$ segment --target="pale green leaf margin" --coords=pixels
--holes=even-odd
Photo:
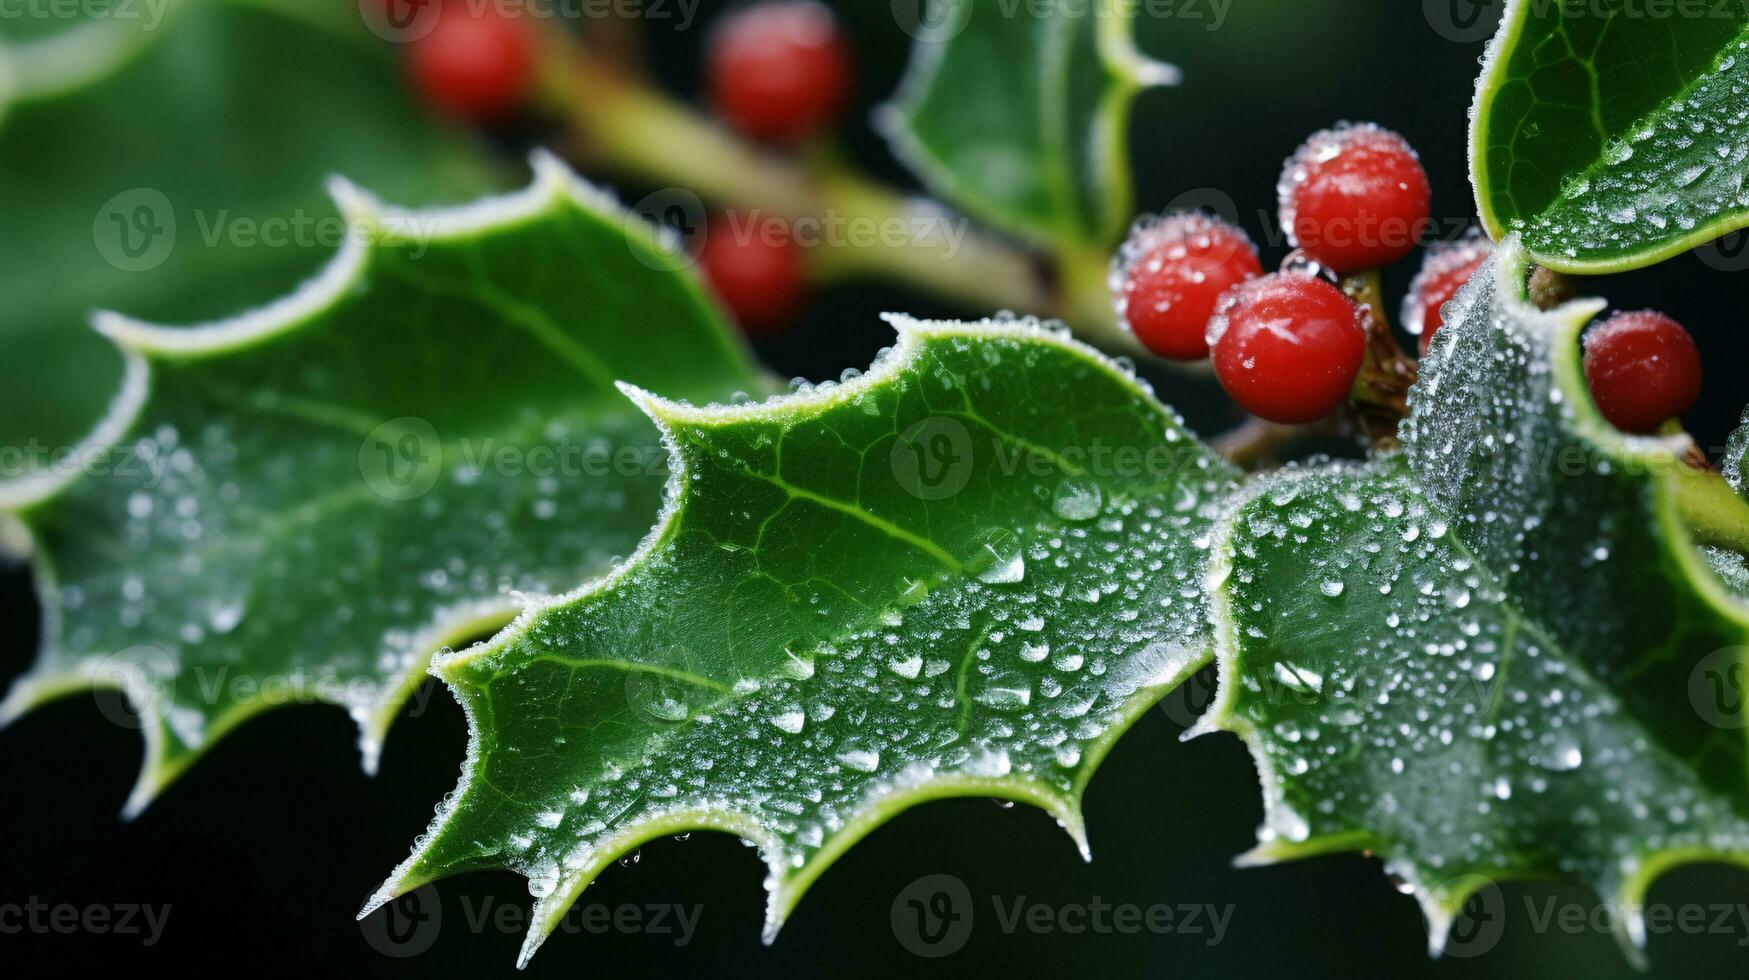
[[[848,849],[895,816],[922,803],[954,798],[985,797],[1030,804],[1052,816],[1070,837],[1085,862],[1092,859],[1079,797],[1117,740],[1160,700],[1212,660],[1211,642],[1204,635],[1196,637],[1200,653],[1175,663],[1172,673],[1133,693],[1112,727],[1090,746],[1070,796],[1015,778],[964,775],[935,776],[918,784],[882,783],[800,873],[792,875],[778,856],[783,848],[752,818],[736,812],[686,807],[636,821],[596,844],[592,861],[576,873],[577,885],[537,899],[517,965],[522,969],[559,924],[576,900],[606,867],[641,844],[668,835],[695,830],[720,830],[754,843],[767,863],[767,912],[761,940],[769,946],[811,885]],[[750,403],[698,407],[666,399],[623,382],[618,387],[657,424],[670,459],[665,505],[652,530],[630,556],[608,573],[568,594],[533,599],[508,626],[487,641],[433,658],[428,673],[452,685],[451,672],[468,661],[498,654],[535,624],[545,610],[604,592],[638,567],[672,535],[684,505],[687,467],[670,432],[675,421],[714,424],[745,418],[782,418],[847,402],[908,369],[923,340],[946,337],[1021,339],[1057,345],[1082,357],[1133,387],[1140,397],[1166,412],[1151,390],[1098,350],[1033,321],[923,321],[896,314],[887,315],[899,338],[867,371],[853,380]],[[467,717],[470,736],[458,786],[441,801],[422,839],[366,901],[357,916],[360,921],[396,898],[433,881],[413,874],[421,856],[465,792],[478,761],[479,724],[464,698],[456,697]]]
[[[1470,116],[1470,172],[1480,221],[1492,239],[1500,242],[1512,233],[1491,207],[1490,176],[1485,160],[1488,133],[1493,119],[1492,98],[1506,82],[1504,53],[1518,45],[1530,14],[1539,7],[1547,9],[1552,0],[1508,0],[1500,28],[1487,47]],[[1605,275],[1629,272],[1655,265],[1749,226],[1749,210],[1726,213],[1683,236],[1631,256],[1605,260],[1582,260],[1556,254],[1532,253],[1536,263],[1555,271],[1581,275]],[[1726,50],[1714,63],[1714,70],[1731,53]],[[1600,167],[1606,162],[1600,157],[1589,169]],[[1668,102],[1684,98],[1694,85]],[[1702,0],[1709,6],[1719,0]]]
[[[1134,216],[1134,187],[1129,175],[1129,106],[1137,94],[1150,88],[1178,85],[1183,73],[1175,66],[1145,56],[1134,43],[1135,0],[1087,0],[1098,7],[1089,7],[1085,15],[1097,18],[1099,51],[1116,82],[1104,95],[1094,139],[1094,158],[1102,161],[1102,172],[1124,178],[1107,182],[1101,232],[1104,241],[1084,242],[1079,229],[1056,229],[1068,235],[1068,244],[1107,245],[1125,230]],[[956,8],[953,18],[927,17],[934,28],[913,43],[911,58],[895,96],[876,111],[876,123],[899,158],[938,197],[999,228],[1042,245],[1060,245],[1048,231],[1008,219],[1004,205],[986,198],[975,183],[966,183],[905,124],[912,106],[926,97],[952,39],[965,29],[973,8],[970,0],[928,0],[933,11],[950,4]],[[1041,73],[1037,80],[1044,93],[1041,104],[1047,106],[1065,101],[1052,95],[1067,91],[1061,73],[1067,70],[1067,59],[1058,58],[1054,71]],[[1059,197],[1077,198],[1073,188],[1059,188]],[[1052,124],[1059,129],[1068,122],[1053,112]],[[1068,146],[1067,134],[1061,134],[1057,145]],[[1023,16],[1024,3],[1016,9],[1016,16]],[[1009,0],[981,0],[1005,4]],[[1072,179],[1059,173],[1058,181]]]
[[[1749,604],[1734,596],[1708,565],[1683,515],[1679,490],[1688,468],[1679,457],[1690,441],[1687,437],[1641,436],[1622,433],[1607,422],[1596,407],[1584,378],[1579,334],[1607,305],[1602,299],[1576,299],[1546,313],[1530,302],[1526,289],[1531,258],[1516,236],[1509,236],[1497,251],[1496,295],[1526,324],[1549,333],[1552,374],[1554,383],[1572,409],[1572,432],[1624,471],[1659,475],[1651,484],[1658,521],[1695,589],[1724,615],[1749,627]],[[1186,738],[1223,730],[1238,735],[1251,752],[1264,793],[1266,812],[1281,795],[1268,789],[1279,780],[1252,724],[1235,710],[1238,687],[1239,628],[1224,584],[1233,572],[1235,516],[1261,494],[1279,490],[1284,482],[1327,475],[1327,470],[1309,469],[1251,482],[1230,505],[1229,517],[1216,523],[1206,584],[1214,630],[1218,684],[1217,696]],[[1439,956],[1457,916],[1470,896],[1495,882],[1481,874],[1469,874],[1416,894],[1427,924],[1430,956]],[[1272,840],[1236,858],[1237,867],[1256,867],[1325,855],[1374,849],[1378,844],[1365,829],[1299,843]],[[1749,855],[1685,849],[1646,855],[1636,873],[1624,881],[1615,899],[1622,908],[1640,908],[1654,880],[1684,863],[1719,862],[1749,868]],[[1616,937],[1627,958],[1643,967],[1644,925],[1632,916],[1618,916]],[[1498,869],[1500,880],[1526,876],[1511,869]],[[1465,286],[1456,302],[1463,303],[1476,287]]]
[[[149,324],[109,311],[94,313],[91,326],[116,344],[125,362],[123,385],[96,426],[77,448],[79,454],[107,452],[127,434],[150,396],[150,357],[215,357],[294,330],[340,301],[358,286],[372,248],[400,243],[426,246],[444,241],[468,241],[494,229],[525,223],[564,203],[624,227],[628,236],[647,235],[646,247],[670,249],[676,242],[662,240],[663,231],[625,213],[611,194],[586,182],[555,156],[543,150],[531,154],[532,180],[525,189],[464,204],[423,209],[390,207],[341,177],[330,178],[328,191],[349,228],[369,229],[369,233],[348,235],[327,266],[291,294],[232,318],[186,327]],[[21,514],[52,499],[80,474],[67,470],[0,482],[0,549],[30,560],[42,609],[44,644],[59,634],[58,584],[50,558],[36,549]],[[148,677],[98,671],[89,662],[86,670],[58,675],[20,675],[0,703],[0,729],[49,701],[101,687],[119,690],[142,715],[149,715],[160,695]],[[503,627],[522,609],[525,601],[487,596],[425,626],[414,644],[434,652]],[[136,816],[199,756],[195,752],[174,768],[163,761],[164,747],[156,725],[141,726],[146,745],[143,768],[123,810],[124,819]],[[395,691],[368,715],[357,718],[362,767],[374,776],[386,732],[426,673],[422,666],[409,670]],[[282,699],[243,701],[213,721],[206,734],[209,745],[250,718],[280,704]],[[321,689],[304,692],[313,700],[323,700]]]

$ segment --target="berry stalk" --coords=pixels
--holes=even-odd
[[[1403,351],[1385,312],[1380,271],[1375,269],[1345,276],[1342,283],[1343,291],[1366,312],[1366,357],[1350,394],[1349,413],[1358,433],[1376,448],[1389,449],[1397,446],[1399,425],[1408,415],[1407,394],[1418,376],[1418,361]]]

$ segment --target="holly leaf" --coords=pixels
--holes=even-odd
[[[1728,484],[1745,500],[1749,500],[1749,417],[1749,409],[1746,409],[1741,427],[1728,439],[1726,455],[1721,464],[1721,470]],[[1749,557],[1736,550],[1714,546],[1703,549],[1710,564],[1731,589],[1749,599]]]
[[[1749,87],[1749,6],[1705,3],[1705,16],[1647,16],[1621,1],[1581,5],[1512,0],[1486,58],[1472,119],[1472,172],[1482,221],[1496,239],[1518,232],[1538,263],[1563,272],[1616,273],[1651,265],[1749,224],[1749,192],[1742,180],[1749,153],[1749,117],[1741,110]]]
[[[199,0],[166,4],[27,6],[0,20],[0,229],[0,381],[0,449],[8,449],[7,477],[80,440],[99,419],[124,370],[112,347],[85,326],[91,310],[109,307],[173,323],[206,320],[257,304],[289,290],[322,266],[346,232],[320,187],[330,173],[346,173],[396,200],[424,203],[475,196],[488,186],[491,170],[467,142],[432,122],[405,95],[392,46],[368,31],[354,7],[282,0]]]
[[[845,849],[903,809],[934,798],[977,795],[1025,801],[1049,811],[1086,852],[1080,809],[1081,792],[1112,742],[1139,714],[1210,657],[1201,581],[1210,524],[1235,475],[1131,375],[1061,332],[1023,323],[920,323],[893,317],[900,339],[865,376],[752,406],[696,408],[625,389],[663,429],[674,461],[665,515],[632,559],[599,582],[531,608],[492,641],[433,662],[468,713],[472,738],[461,782],[412,851],[360,914],[439,877],[477,869],[508,869],[527,876],[537,905],[521,959],[525,963],[600,869],[647,839],[697,828],[731,831],[757,844],[769,868],[768,942],[806,889]]]
[[[1679,458],[1682,440],[1623,436],[1607,426],[1591,402],[1580,365],[1579,332],[1603,305],[1588,301],[1541,313],[1525,299],[1526,253],[1510,239],[1452,305],[1413,397],[1403,455],[1363,465],[1291,471],[1258,484],[1218,531],[1212,586],[1223,690],[1205,725],[1240,733],[1256,759],[1266,797],[1266,821],[1249,861],[1261,863],[1341,850],[1375,851],[1420,899],[1437,953],[1464,899],[1493,880],[1557,875],[1579,880],[1634,910],[1657,875],[1678,863],[1709,859],[1749,864],[1743,705],[1729,687],[1749,656],[1749,604],[1728,592],[1701,559],[1677,499],[1691,473]],[[1643,922],[1625,915],[1623,940],[1644,943]]]
[[[366,769],[373,769],[384,732],[436,649],[499,629],[521,606],[513,591],[554,591],[594,576],[631,551],[660,509],[665,459],[654,428],[613,389],[625,377],[680,396],[723,397],[759,384],[753,369],[691,277],[680,275],[647,229],[546,155],[536,155],[534,182],[522,193],[451,209],[411,212],[383,206],[343,181],[333,191],[351,234],[323,272],[290,296],[237,318],[190,328],[160,327],[105,313],[94,325],[122,351],[127,381],[103,422],[66,468],[0,486],[0,509],[27,527],[45,620],[41,655],[0,706],[5,721],[50,698],[96,686],[119,687],[141,720],[147,759],[126,811],[134,814],[228,730],[256,712],[295,701],[344,704],[359,724]]]
[[[1177,83],[1178,70],[1140,55],[1133,42],[1135,5],[1117,0],[1016,8],[1002,0],[930,0],[921,22],[904,25],[915,38],[911,61],[894,102],[884,109],[880,120],[896,152],[934,193],[990,224],[1054,247],[1107,247],[1121,235],[1133,214],[1133,190],[1127,154],[1128,111],[1137,93],[1148,86]]]

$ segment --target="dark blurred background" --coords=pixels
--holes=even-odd
[[[1591,913],[1600,900],[1560,883],[1505,886],[1498,939],[1483,955],[1429,960],[1420,912],[1371,859],[1352,854],[1263,869],[1233,869],[1262,815],[1255,771],[1239,740],[1225,735],[1179,742],[1191,706],[1176,695],[1123,738],[1090,788],[1085,804],[1095,860],[1088,865],[1042,812],[977,800],[934,803],[900,817],[851,850],[811,890],[772,947],[760,944],[764,866],[732,837],[704,833],[646,844],[636,865],[610,868],[581,900],[611,910],[681,905],[697,920],[691,939],[645,930],[553,935],[528,969],[529,975],[927,975],[1374,976],[1637,976],[1605,927],[1537,928],[1550,903]],[[337,708],[299,707],[270,712],[241,727],[132,824],[117,815],[141,759],[138,734],[107,722],[91,696],[72,697],[37,711],[0,733],[0,903],[170,905],[160,941],[144,948],[138,936],[12,934],[0,917],[0,960],[12,976],[138,966],[416,975],[510,973],[530,900],[519,876],[480,873],[439,883],[436,894],[358,926],[352,917],[454,785],[467,737],[461,711],[442,689],[394,726],[375,780],[358,772],[352,723]],[[1435,214],[1452,227],[1474,218],[1466,164],[1467,116],[1483,42],[1442,0],[1179,0],[1176,17],[1141,18],[1141,48],[1186,69],[1183,85],[1143,95],[1131,126],[1139,208],[1153,211],[1191,192],[1226,194],[1257,241],[1280,243],[1267,221],[1282,160],[1309,132],[1343,119],[1374,120],[1404,133],[1421,151],[1435,186]],[[1639,274],[1596,281],[1595,290],[1622,308],[1657,306],[1691,327],[1707,360],[1708,390],[1689,427],[1705,446],[1720,446],[1748,399],[1749,345],[1740,340],[1749,294],[1734,240],[1706,261],[1692,254]],[[836,288],[817,298],[800,329],[760,351],[780,374],[820,379],[866,363],[892,336],[876,315],[886,309],[955,317],[973,313],[881,283]],[[1747,975],[1749,955],[1749,872],[1693,867],[1665,876],[1651,892],[1651,902],[1728,909],[1728,923],[1696,933],[1652,936],[1649,975]],[[896,84],[909,45],[885,2],[837,4],[858,49],[861,110],[844,129],[849,155],[896,184],[910,181],[865,121]],[[1195,933],[1074,934],[1003,930],[994,908],[1021,900],[1058,909],[1092,904],[1197,906],[1227,917],[1219,941],[1205,912]],[[975,913],[968,941],[953,955],[931,960],[909,952],[890,918],[895,901],[917,878],[946,873],[965,883]],[[0,576],[0,683],[31,660],[38,616],[27,571],[9,567]],[[686,98],[695,92],[703,33],[727,5],[705,1],[691,30],[652,25],[647,40],[664,82]],[[1206,377],[1155,373],[1161,396],[1209,434],[1234,422],[1231,408]],[[1387,276],[1393,305],[1413,272],[1413,259]],[[515,917],[509,929],[475,922],[482,909]],[[650,189],[615,181],[628,201]],[[1266,244],[1266,265],[1286,250]],[[1189,693],[1200,709],[1206,683]]]

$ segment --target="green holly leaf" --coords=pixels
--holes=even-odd
[[[409,212],[383,206],[343,182],[334,191],[350,235],[324,271],[293,294],[238,318],[191,328],[158,327],[106,313],[95,324],[123,352],[127,383],[72,467],[0,486],[0,518],[9,513],[27,529],[45,620],[42,653],[0,706],[1,721],[54,697],[96,686],[119,687],[140,717],[148,755],[127,809],[135,813],[228,730],[254,713],[294,701],[344,704],[359,724],[366,768],[372,768],[385,730],[438,648],[498,629],[522,606],[514,591],[548,592],[575,586],[631,551],[661,508],[665,459],[655,430],[613,387],[623,377],[681,396],[722,397],[758,386],[758,376],[692,279],[678,273],[641,220],[630,218],[543,154],[526,191],[453,209]]]
[[[342,172],[398,200],[425,203],[474,196],[488,187],[489,168],[467,142],[437,126],[407,99],[392,46],[367,30],[355,7],[290,0],[181,0],[117,5],[34,5],[0,20],[0,240],[0,441],[7,477],[87,434],[123,377],[113,347],[85,327],[91,310],[109,307],[164,321],[186,322],[217,317],[281,295],[319,268],[339,243],[342,223],[320,190],[327,175]]]
[[[1177,82],[1177,69],[1142,57],[1132,42],[1136,5],[1116,0],[1017,9],[1001,0],[931,0],[920,23],[909,26],[916,39],[910,64],[895,101],[883,112],[883,124],[897,152],[935,193],[977,217],[1009,231],[1057,248],[1107,247],[1121,235],[1133,213],[1127,130],[1129,108],[1140,89]]]
[[[1583,5],[1511,0],[1480,79],[1471,137],[1472,171],[1482,220],[1495,239],[1518,232],[1539,263],[1566,272],[1607,273],[1646,267],[1749,224],[1749,195],[1741,179],[1749,155],[1749,120],[1742,108],[1749,91],[1749,6],[1708,2],[1704,16],[1646,16],[1621,0]]]
[[[754,406],[695,408],[626,389],[665,430],[675,470],[666,514],[633,558],[599,583],[534,607],[490,643],[438,659],[432,666],[465,706],[473,735],[462,779],[410,856],[367,904],[363,914],[426,882],[472,869],[510,869],[528,877],[537,902],[524,963],[603,867],[647,839],[697,828],[731,831],[758,845],[769,867],[768,941],[811,882],[862,836],[907,807],[944,796],[991,796],[1027,802],[1048,810],[1082,846],[1081,792],[1112,742],[1137,716],[1210,656],[1201,579],[1212,516],[1235,476],[1134,378],[1091,350],[1037,325],[921,323],[895,318],[900,340],[866,375]]]
[[[1746,409],[1741,427],[1729,438],[1726,455],[1721,465],[1722,472],[1729,485],[1745,500],[1749,500],[1749,409]],[[1736,550],[1710,546],[1704,550],[1710,564],[1731,589],[1740,595],[1749,597],[1749,557]]]
[[[1622,436],[1599,417],[1583,381],[1578,335],[1603,304],[1588,301],[1541,313],[1525,299],[1526,258],[1517,241],[1508,241],[1451,307],[1413,399],[1403,455],[1364,465],[1290,471],[1259,483],[1219,530],[1213,588],[1223,692],[1206,725],[1240,733],[1254,753],[1264,786],[1267,818],[1251,861],[1266,862],[1342,850],[1375,851],[1421,900],[1436,953],[1465,898],[1493,880],[1557,875],[1576,879],[1634,908],[1659,872],[1705,858],[1749,864],[1749,785],[1745,785],[1744,705],[1711,686],[1733,680],[1749,656],[1749,603],[1729,593],[1703,562],[1678,506],[1691,472],[1679,459],[1682,440]],[[1641,923],[1625,915],[1624,939],[1643,943]]]

